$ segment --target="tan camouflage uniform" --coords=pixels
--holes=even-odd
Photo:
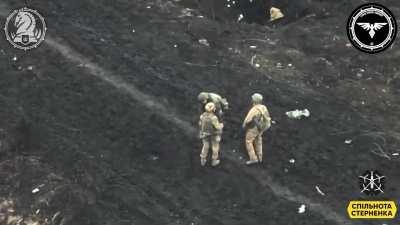
[[[212,165],[215,166],[219,164],[219,151],[223,125],[224,124],[220,123],[217,117],[214,113],[215,109],[215,105],[212,103],[208,103],[205,108],[206,108],[206,112],[203,113],[200,117],[199,123],[200,131],[200,138],[203,144],[202,150],[200,156],[201,160],[201,164],[204,166],[206,162],[210,146],[212,150]]]
[[[266,106],[261,104],[254,104],[248,113],[243,123],[243,126],[246,130],[246,134],[245,139],[246,147],[250,160],[246,164],[252,164],[258,162],[262,162],[263,158],[262,140],[262,136],[264,131],[260,131],[254,123],[254,118],[261,116],[262,114],[267,116],[270,120],[270,116]]]

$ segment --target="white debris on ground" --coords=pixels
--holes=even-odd
[[[153,161],[155,161],[159,159],[159,156],[153,155],[149,158]]]
[[[352,140],[350,139],[346,139],[344,143],[347,144],[351,144],[352,142]]]
[[[399,156],[400,154],[400,153],[394,153],[391,155],[395,156]]]
[[[203,38],[201,39],[199,39],[198,42],[203,45],[209,47],[210,45],[207,39]]]
[[[258,47],[253,45],[248,47],[251,49],[256,49]]]
[[[32,193],[35,194],[39,192],[41,190],[38,188],[36,188],[32,190]]]
[[[294,164],[295,163],[295,159],[291,159],[288,161],[292,164]]]
[[[304,116],[305,117],[309,117],[310,115],[310,113],[308,109],[301,110],[295,109],[297,110],[286,112],[286,114],[287,116],[292,119],[300,119]]]
[[[12,62],[13,60],[14,62],[18,60],[17,56],[15,56],[12,58]]]
[[[239,22],[244,18],[243,14],[240,14],[238,17],[237,22]]]
[[[32,71],[33,70],[33,66],[29,66],[28,65],[27,70]]]
[[[317,184],[315,187],[317,191],[320,195],[325,196],[325,193],[323,192],[322,191]]]
[[[284,168],[284,172],[287,173],[288,173],[289,170],[286,168]]]
[[[175,43],[174,48],[177,48],[179,46],[176,44]]]
[[[250,63],[253,67],[257,68],[261,67],[261,65],[257,63],[255,63],[256,55],[252,56],[252,57],[250,61]]]
[[[135,33],[137,31],[134,29],[132,29],[132,33]]]
[[[181,10],[181,13],[178,17],[180,18],[185,17],[190,17],[194,16],[193,11],[194,10],[189,8],[185,8]]]
[[[302,204],[298,209],[298,213],[301,214],[305,213],[306,209],[306,205],[304,204]]]

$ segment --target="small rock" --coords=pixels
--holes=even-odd
[[[288,67],[292,67],[293,65],[292,64],[288,64]]]
[[[287,173],[288,173],[289,170],[286,168],[284,168],[284,172]]]
[[[237,22],[239,22],[244,18],[243,14],[240,14],[238,17]]]
[[[306,206],[307,205],[303,204],[299,207],[298,212],[300,214],[301,214],[305,213],[306,209]]]
[[[175,43],[174,48],[177,48],[179,46],[176,44]]]
[[[39,192],[40,191],[39,188],[36,188],[32,190],[32,193],[35,194]]]
[[[346,47],[348,47],[348,48],[352,46],[351,43],[346,43]]]
[[[295,159],[291,159],[288,161],[292,164],[294,164],[295,163]]]
[[[135,33],[136,32],[135,29],[132,29],[132,33]]]
[[[261,67],[260,66],[260,64],[256,63],[255,66],[257,68]]]
[[[256,49],[258,47],[256,46],[249,46],[250,49]]]
[[[33,70],[33,66],[29,66],[28,65],[27,70],[32,71]]]
[[[351,144],[352,142],[352,140],[350,139],[346,139],[344,143],[347,144]]]
[[[150,9],[151,9],[151,6],[148,6],[145,8]]]
[[[17,56],[15,56],[12,58],[12,62],[13,60],[14,62],[18,60]]]
[[[210,46],[209,42],[207,41],[208,40],[203,38],[198,40],[199,43],[208,47]]]

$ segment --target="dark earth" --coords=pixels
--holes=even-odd
[[[0,224],[13,225],[103,225],[330,225],[355,224],[364,225],[399,224],[400,219],[359,221],[349,219],[346,210],[350,200],[395,200],[399,204],[400,194],[400,131],[400,50],[398,42],[384,52],[373,55],[359,52],[348,42],[345,25],[351,12],[364,0],[325,0],[267,1],[264,6],[241,6],[226,8],[223,0],[212,6],[208,1],[170,0],[58,0],[46,1],[28,0],[29,7],[36,9],[45,17],[48,29],[45,41],[39,48],[26,52],[12,48],[3,35],[0,41]],[[196,95],[203,90],[220,93],[229,100],[231,108],[226,114],[220,166],[200,168],[199,156],[201,145],[196,136],[197,122],[199,114]],[[245,167],[246,156],[241,122],[250,106],[250,95],[255,92],[262,93],[275,123],[264,135],[264,164],[252,167]],[[360,193],[358,176],[368,170],[377,170],[386,177],[386,192],[373,198]],[[24,1],[1,0],[0,5],[1,25],[5,23],[8,13],[25,5]],[[270,23],[263,7],[280,6],[286,17]],[[311,112],[311,117],[299,120],[289,119],[284,112],[306,108]],[[396,0],[380,1],[400,19],[400,2]],[[242,22],[236,22],[239,13],[247,15]],[[303,203],[307,210],[301,214],[297,211]],[[207,39],[209,46],[199,43],[199,39]],[[325,194],[318,193],[316,186]]]

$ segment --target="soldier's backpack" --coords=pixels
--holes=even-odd
[[[266,113],[262,113],[260,109],[260,115],[255,117],[254,118],[253,120],[255,125],[260,132],[263,132],[267,130],[271,127],[271,123],[270,119]]]

